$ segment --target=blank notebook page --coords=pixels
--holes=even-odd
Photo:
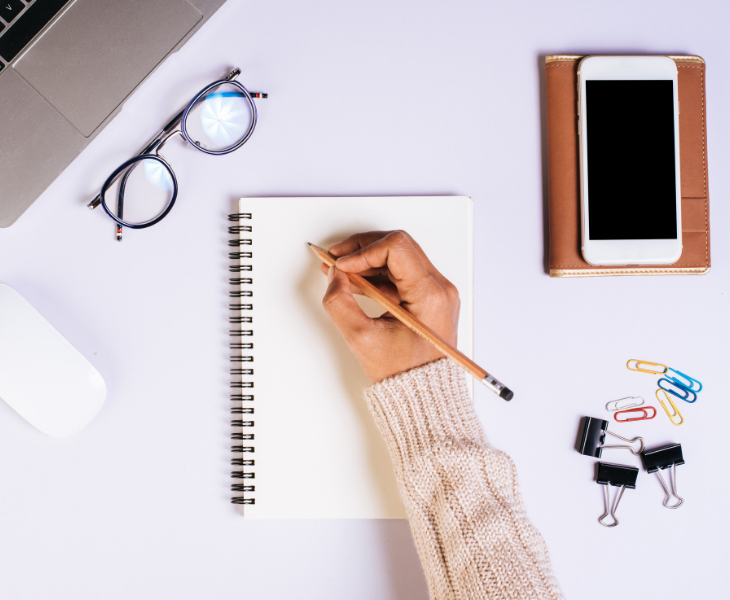
[[[239,234],[242,240],[251,240],[238,249],[251,252],[251,259],[240,258],[241,265],[251,265],[250,283],[241,284],[241,290],[250,290],[251,310],[231,314],[251,316],[251,323],[242,327],[253,334],[240,340],[253,343],[253,349],[231,351],[253,357],[253,362],[233,365],[252,368],[254,373],[237,377],[254,385],[241,391],[254,397],[239,404],[254,411],[242,416],[254,423],[244,431],[254,437],[243,443],[253,451],[240,456],[255,463],[242,469],[255,475],[242,482],[254,489],[240,495],[255,502],[241,506],[244,517],[253,519],[350,518],[405,518],[405,511],[399,497],[391,461],[362,396],[369,382],[321,305],[328,282],[306,241],[325,248],[357,232],[400,229],[407,231],[421,246],[436,268],[457,286],[462,298],[457,347],[472,358],[473,239],[471,198],[451,197],[309,198],[243,198],[239,210],[252,216],[238,223],[252,229]],[[371,317],[384,312],[365,301],[361,304]]]

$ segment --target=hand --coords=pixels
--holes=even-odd
[[[352,296],[361,292],[351,284],[345,273],[357,273],[366,278],[390,298],[414,315],[452,345],[456,346],[460,303],[457,289],[434,267],[418,244],[404,231],[386,232],[369,232],[354,235],[329,247],[328,251],[338,259],[335,268],[322,264],[322,272],[328,275],[329,285],[323,300],[323,306],[371,381],[377,382],[399,373],[431,362],[444,356],[434,345],[414,332],[387,312],[377,319],[368,318]]]

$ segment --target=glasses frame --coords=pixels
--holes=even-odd
[[[170,212],[176,201],[179,189],[176,176],[169,163],[159,153],[135,156],[118,167],[109,177],[102,186],[100,194],[102,207],[108,216],[114,220],[121,227],[127,227],[133,229],[143,229],[151,226],[159,222]],[[167,169],[171,176],[173,185],[172,196],[167,206],[157,217],[142,223],[130,223],[123,220],[123,212],[124,196],[127,180],[134,169],[145,160],[154,160],[160,162]],[[117,215],[109,209],[105,199],[106,192],[121,175],[121,180],[117,200]],[[121,232],[119,228],[117,235],[120,240]]]
[[[266,93],[251,93],[239,82],[235,80],[241,70],[236,68],[224,79],[212,82],[196,94],[193,98],[147,145],[140,153],[121,164],[105,181],[99,194],[86,206],[92,210],[101,205],[108,216],[117,223],[117,240],[122,241],[122,227],[133,229],[143,229],[158,223],[168,215],[176,201],[179,189],[177,178],[170,164],[159,152],[170,138],[179,135],[194,148],[206,154],[217,156],[229,154],[239,149],[249,140],[256,127],[258,116],[254,98],[268,98]],[[189,136],[186,125],[188,114],[209,92],[224,84],[232,85],[240,90],[247,101],[251,112],[251,120],[247,132],[234,146],[221,150],[211,150],[203,147]],[[173,187],[172,196],[166,208],[154,218],[142,223],[130,223],[123,219],[124,196],[127,181],[133,170],[145,160],[153,160],[159,162],[171,175]],[[117,195],[116,213],[110,209],[106,201],[106,194],[111,186],[121,178]]]

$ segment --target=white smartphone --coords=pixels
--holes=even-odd
[[[671,264],[679,260],[682,250],[677,74],[676,64],[671,58],[658,56],[591,56],[581,60],[578,69],[578,126],[580,145],[580,177],[582,236],[582,254],[589,264],[600,266],[618,266]]]

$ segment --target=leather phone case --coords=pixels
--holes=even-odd
[[[590,266],[584,259],[581,250],[581,224],[577,95],[577,66],[583,56],[565,55],[550,55],[545,58],[549,228],[549,268],[551,277],[569,277],[630,275],[705,274],[710,268],[709,206],[706,145],[705,66],[704,60],[697,56],[671,56],[678,68],[679,126],[681,201],[681,218],[683,247],[680,259],[672,265],[611,267]]]

